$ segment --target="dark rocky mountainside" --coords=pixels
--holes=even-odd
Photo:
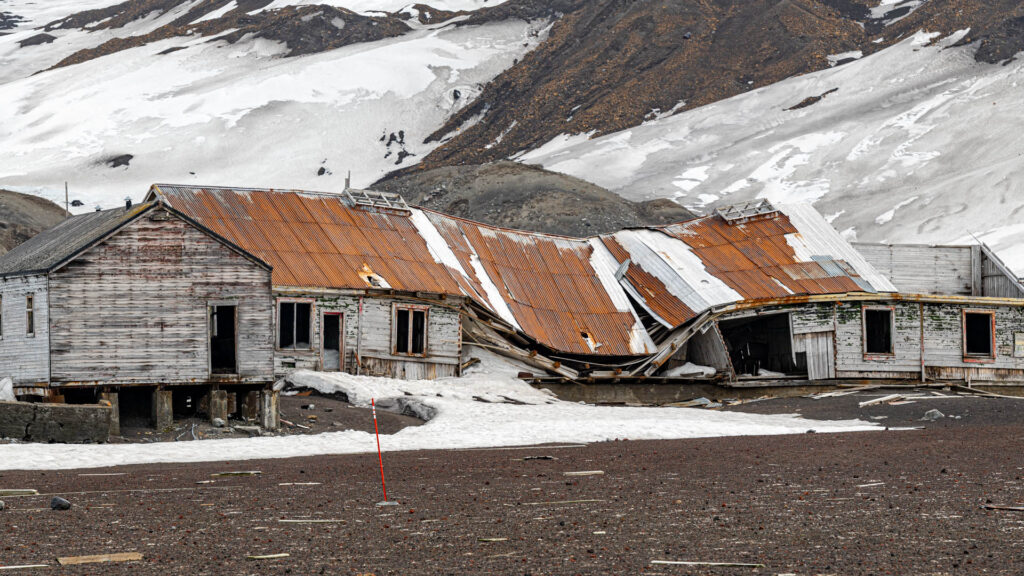
[[[672,223],[692,218],[692,214],[671,200],[661,200],[639,203],[630,202],[598,186],[572,177],[509,161],[500,161],[495,163],[477,166],[443,167],[385,179],[373,184],[372,189],[402,194],[409,203],[464,218],[503,227],[581,237],[617,231],[626,227]]]
[[[401,18],[393,14],[366,16],[345,9],[324,5],[289,6],[263,12],[251,13],[270,4],[270,0],[239,0],[234,8],[219,17],[196,21],[228,4],[230,0],[204,0],[170,23],[146,34],[114,38],[96,47],[81,50],[56,63],[55,68],[76,64],[116,52],[170,38],[197,34],[233,43],[248,35],[286,43],[288,47],[287,57],[317,53],[351,44],[373,41],[406,33],[411,29]],[[116,29],[153,14],[162,14],[182,4],[182,0],[129,0],[110,7],[80,12],[46,25],[44,30],[79,28],[87,30]]]
[[[554,25],[547,41],[489,84],[478,99],[427,139],[445,142],[412,171],[448,165],[476,164],[505,158],[536,147],[563,133],[608,133],[632,127],[660,113],[705,105],[794,76],[829,67],[828,56],[858,50],[867,56],[922,30],[948,34],[969,28],[973,31],[962,42],[978,44],[977,60],[991,63],[1002,62],[1024,48],[1024,4],[1017,0],[929,0],[912,12],[911,3],[893,4],[891,12],[873,20],[870,8],[879,6],[878,0],[708,0],[679,2],[672,0],[577,0],[557,3],[564,15]],[[537,11],[523,10],[535,3],[514,1],[477,12],[469,23],[505,14],[537,15]]]
[[[0,254],[3,254],[42,231],[52,227],[64,220],[66,216],[65,211],[54,203],[39,197],[0,189]]]

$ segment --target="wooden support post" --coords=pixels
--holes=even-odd
[[[211,390],[209,398],[209,410],[208,414],[211,422],[216,419],[220,419],[223,423],[227,424],[228,414],[228,403],[227,392],[224,390]]]
[[[279,396],[277,391],[267,389],[260,392],[260,426],[268,430],[276,430],[280,428],[279,401]]]
[[[119,395],[115,392],[104,392],[100,394],[100,399],[109,402],[111,406],[111,415],[109,431],[110,436],[120,436],[119,407]]]
[[[152,425],[158,430],[163,430],[169,428],[173,425],[173,413],[172,392],[169,390],[155,389],[153,393],[152,402]]]

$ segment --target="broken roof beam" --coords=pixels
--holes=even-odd
[[[463,324],[463,329],[479,343],[484,344],[491,350],[518,360],[528,365],[542,369],[549,372],[555,373],[572,380],[579,378],[579,372],[534,351],[527,351],[512,345],[509,341],[490,326],[474,318],[467,317]]]

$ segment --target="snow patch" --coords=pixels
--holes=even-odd
[[[430,419],[426,424],[379,437],[382,451],[456,449],[531,445],[558,442],[590,443],[620,439],[644,440],[753,435],[801,434],[812,428],[818,432],[848,432],[880,429],[877,425],[857,420],[835,421],[811,421],[795,415],[763,415],[666,407],[656,408],[595,406],[559,401],[548,392],[535,389],[514,377],[521,367],[480,349],[467,348],[467,353],[482,360],[461,378],[430,381],[404,381],[344,374],[295,371],[286,378],[293,387],[314,389],[326,394],[344,393],[353,404],[366,407],[372,397],[380,408],[420,414]],[[373,434],[349,430],[312,435],[139,444],[94,445],[30,444],[0,445],[0,470],[33,469],[67,469],[149,463],[225,461],[375,452],[376,446]]]

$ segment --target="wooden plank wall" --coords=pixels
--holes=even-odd
[[[982,295],[990,297],[1015,298],[1024,298],[1024,295],[1018,287],[1019,283],[1015,282],[1010,278],[1009,279],[1004,271],[992,260],[982,253],[982,268],[981,272],[982,282]]]
[[[271,273],[176,217],[155,218],[152,214],[143,216],[51,276],[50,282],[52,383],[171,384],[210,381],[208,307],[209,303],[237,304],[239,377],[234,381],[267,382],[273,377]]]
[[[363,360],[360,373],[406,379],[431,379],[456,375],[461,356],[462,331],[461,326],[460,302],[453,299],[445,303],[380,295],[364,296],[363,301],[362,328],[359,321],[359,296],[340,292],[304,292],[300,290],[278,291],[278,299],[310,299],[314,300],[312,347],[307,350],[276,350],[275,355],[275,376],[282,377],[293,369],[321,370],[322,313],[327,312],[343,312],[345,325],[345,372],[357,373],[356,351],[358,346]],[[395,303],[403,304],[429,305],[427,336],[427,354],[425,358],[392,355],[392,308]]]
[[[924,334],[924,357],[927,375],[932,378],[1004,381],[1024,381],[1024,358],[1013,357],[1015,333],[1024,333],[1024,308],[1007,306],[966,306],[958,304],[922,304],[910,302],[896,303],[880,301],[819,305],[809,305],[793,312],[793,327],[812,325],[817,321],[823,327],[830,322],[821,309],[834,308],[836,317],[836,376],[840,378],[884,378],[915,379],[920,378],[922,319]],[[965,361],[963,356],[962,313],[965,308],[972,310],[994,310],[996,319],[996,358],[993,362],[978,363]],[[865,358],[863,351],[863,331],[861,310],[863,305],[892,306],[895,313],[894,356]]]
[[[47,303],[48,298],[47,289],[48,283],[45,275],[0,279],[0,295],[2,295],[2,335],[0,335],[0,378],[11,377],[16,385],[46,385],[49,380],[49,327]],[[26,295],[30,293],[34,294],[34,336],[27,335]]]
[[[970,246],[895,245],[857,243],[853,245],[878,272],[888,277],[900,292],[924,294],[972,295],[972,251]]]

